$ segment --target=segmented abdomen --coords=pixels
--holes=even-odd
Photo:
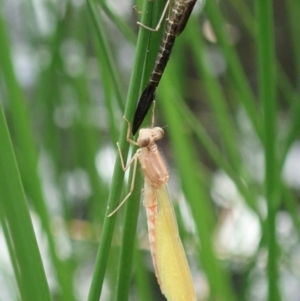
[[[182,18],[182,16],[185,11],[185,5],[179,2],[175,2],[174,6],[173,6],[169,17],[166,22],[166,26],[164,36],[160,48],[159,52],[157,56],[154,68],[151,75],[149,85],[157,87],[159,83],[165,68],[170,56],[172,48],[174,44],[177,33],[177,27],[179,22]]]

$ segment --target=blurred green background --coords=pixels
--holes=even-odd
[[[138,99],[148,80],[162,36],[162,28],[157,34],[137,27],[136,20],[155,28],[166,1],[102,1],[91,0],[55,1],[5,0],[0,3],[0,216],[1,223],[0,248],[0,300],[75,300],[164,300],[156,280],[150,255],[145,214],[141,199],[142,176],[139,170],[133,196],[111,219],[106,217],[120,202],[129,190],[128,178],[124,176],[116,150],[118,140],[124,156],[128,154],[129,146],[125,139],[127,126],[121,116],[132,120]],[[176,42],[156,96],[156,125],[164,128],[166,136],[159,144],[164,154],[170,173],[169,187],[177,217],[180,234],[189,262],[198,300],[241,300],[298,301],[300,293],[300,220],[299,216],[300,154],[299,128],[300,122],[300,2],[291,0],[282,1],[198,0],[187,26]]]

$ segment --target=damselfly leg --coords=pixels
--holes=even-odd
[[[145,25],[140,22],[137,22],[138,25],[148,30],[155,32],[157,32],[160,28],[165,16],[167,11],[170,4],[170,0],[167,1],[162,14],[158,23],[156,27],[154,28],[149,27]]]

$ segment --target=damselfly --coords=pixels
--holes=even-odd
[[[154,31],[158,30],[166,12],[168,7],[170,8],[168,17],[166,21],[164,34],[152,73],[148,84],[141,96],[135,113],[132,131],[133,135],[136,133],[151,106],[155,96],[155,91],[160,81],[169,58],[176,38],[184,29],[186,25],[195,4],[197,0],[168,0],[159,23],[155,29],[150,28],[138,22],[138,24],[147,29]]]
[[[166,297],[168,301],[196,301],[192,279],[182,244],[180,239],[174,210],[168,192],[167,183],[169,176],[166,166],[156,144],[156,140],[160,140],[164,134],[163,128],[157,127],[153,127],[153,116],[152,119],[152,127],[140,130],[137,142],[130,139],[130,123],[126,120],[128,122],[127,141],[140,147],[125,167],[125,165],[119,145],[117,144],[123,170],[126,171],[133,162],[134,168],[130,192],[113,212],[109,216],[114,214],[130,196],[134,188],[137,165],[137,161],[140,161],[145,180],[144,187],[144,205],[146,209],[149,238],[152,258],[156,276],[162,292]]]

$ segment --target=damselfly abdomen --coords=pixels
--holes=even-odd
[[[170,3],[170,0],[167,3],[167,5],[171,5],[170,13],[166,21],[165,29],[163,38],[160,47],[156,60],[154,68],[151,74],[149,82],[147,86],[143,92],[141,96],[135,113],[132,130],[132,133],[135,134],[139,128],[149,109],[155,97],[155,91],[160,81],[165,68],[170,56],[173,45],[174,45],[175,39],[184,29],[186,25],[195,4],[197,0],[175,0],[174,3]]]

